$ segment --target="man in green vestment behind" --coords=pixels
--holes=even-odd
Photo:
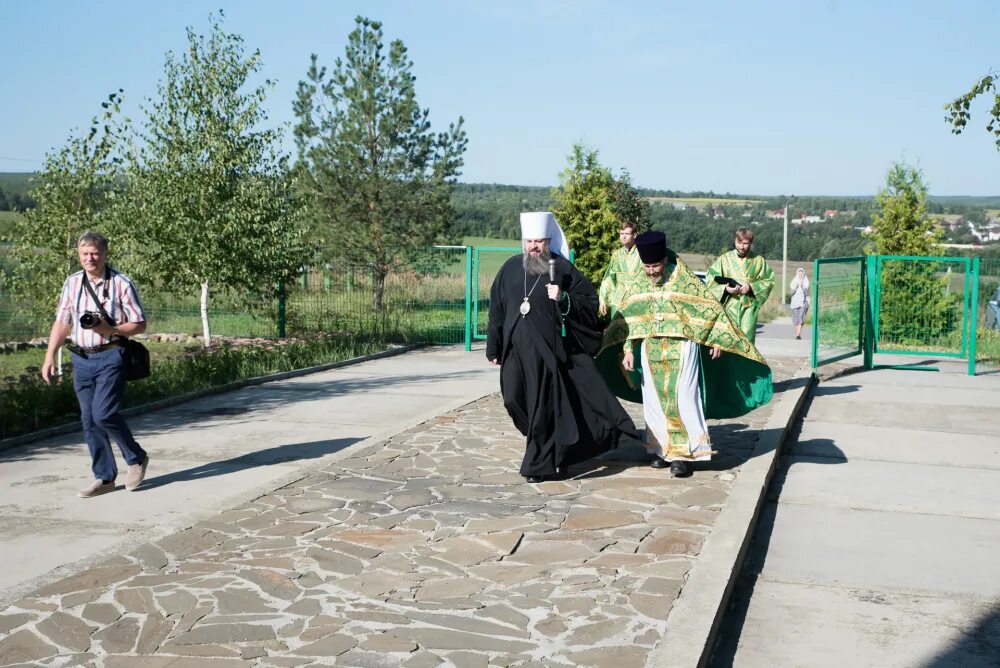
[[[713,453],[705,418],[737,417],[769,401],[773,393],[770,370],[763,358],[709,290],[667,246],[663,232],[646,232],[637,237],[636,244],[648,280],[624,299],[607,330],[598,362],[617,361],[618,352],[624,350],[621,366],[630,377],[628,384],[617,382],[613,373],[605,374],[618,396],[634,401],[641,400],[646,427],[645,446],[653,455],[653,468],[668,468],[676,478],[692,474],[691,462],[710,460]],[[642,387],[637,396],[628,394],[631,388]],[[641,379],[634,377],[641,367]]]
[[[635,239],[638,232],[636,223],[628,221],[621,224],[619,231],[619,236],[622,246],[613,252],[607,269],[598,289],[599,305],[599,313],[602,317],[607,314],[609,306],[617,309],[622,299],[629,294],[636,283],[645,281],[645,276],[642,264],[635,246]]]
[[[729,314],[751,341],[755,340],[756,327],[758,312],[768,297],[774,285],[774,273],[763,257],[750,251],[753,241],[753,232],[748,228],[738,228],[735,234],[734,249],[720,256],[706,272],[706,280],[709,288],[724,306]]]

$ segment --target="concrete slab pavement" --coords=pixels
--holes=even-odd
[[[820,384],[806,409],[800,432],[786,454],[764,510],[748,563],[711,666],[878,666],[975,667],[1000,665],[1000,575],[995,562],[1000,550],[1000,422],[1000,376],[966,376],[964,363],[926,361],[940,372],[881,369],[842,376]]]

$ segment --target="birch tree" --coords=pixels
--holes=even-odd
[[[144,130],[129,175],[132,198],[127,216],[140,233],[134,236],[144,247],[145,268],[165,288],[175,291],[199,290],[204,346],[210,345],[211,333],[208,312],[210,290],[271,291],[276,281],[291,279],[305,259],[305,251],[290,203],[290,184],[284,159],[279,154],[280,130],[264,127],[267,117],[263,104],[274,83],[268,79],[252,87],[251,81],[261,70],[260,51],[247,54],[242,37],[223,30],[221,13],[211,18],[209,35],[202,36],[187,28],[187,49],[179,56],[168,52],[158,95],[146,106]]]
[[[977,97],[982,96],[988,100],[990,93],[993,94],[992,106],[989,110],[985,129],[994,136],[997,149],[1000,152],[1000,89],[997,85],[999,75],[995,72],[990,72],[975,83],[969,91],[945,105],[945,109],[948,113],[944,120],[952,126],[952,134],[961,134],[971,118],[970,106]]]

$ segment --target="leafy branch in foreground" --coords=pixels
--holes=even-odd
[[[994,135],[997,149],[1000,152],[1000,90],[997,86],[998,74],[991,72],[974,84],[967,93],[958,97],[943,107],[950,113],[945,117],[945,121],[952,125],[952,134],[958,134],[962,133],[971,117],[969,109],[973,100],[981,95],[987,95],[991,90],[994,94],[993,106],[990,111],[986,126],[986,130]]]

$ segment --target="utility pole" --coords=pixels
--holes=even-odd
[[[782,266],[782,275],[781,304],[786,305],[787,269],[787,251],[788,229],[788,208],[789,200],[785,203],[784,212],[783,235]]]

